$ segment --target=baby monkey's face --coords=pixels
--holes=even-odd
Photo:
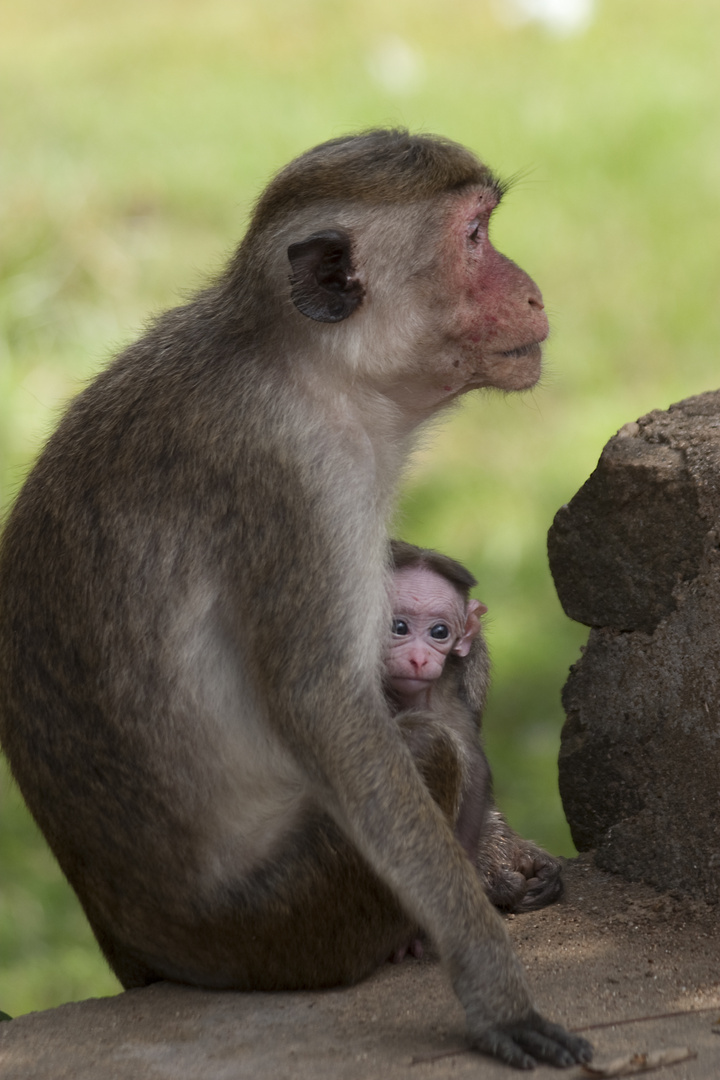
[[[385,657],[386,685],[404,708],[424,704],[432,686],[442,673],[447,656],[452,653],[463,656],[468,654],[473,639],[480,629],[478,613],[485,607],[475,600],[466,602],[455,586],[443,576],[425,567],[403,567],[394,573],[391,588],[392,630]]]

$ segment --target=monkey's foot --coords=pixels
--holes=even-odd
[[[559,1025],[549,1022],[533,1010],[525,1021],[488,1028],[478,1034],[471,1033],[472,1047],[519,1069],[531,1069],[540,1063],[566,1068],[575,1064],[587,1063],[592,1059],[593,1049],[590,1043],[580,1036],[572,1035]]]
[[[560,899],[563,893],[562,862],[531,841],[520,836],[511,829],[497,808],[492,807],[488,816],[473,860],[489,899],[500,910],[515,913],[534,911]]]
[[[564,885],[561,874],[561,865],[554,860],[541,864],[535,875],[526,879],[527,885],[527,890],[524,896],[514,910],[519,913],[537,910],[561,899],[564,891]]]
[[[493,904],[501,910],[514,913],[535,911],[560,899],[564,890],[561,861],[530,842],[518,839],[518,844],[480,853],[477,865],[486,893]]]
[[[521,913],[537,910],[560,899],[564,888],[561,873],[561,864],[548,855],[545,859],[536,859],[533,865],[523,870],[504,868],[496,871],[485,879],[485,886],[487,894],[492,903],[501,910],[513,913]]]
[[[389,958],[390,963],[401,963],[409,954],[417,959],[421,959],[424,954],[424,947],[423,942],[419,937],[415,937],[406,944],[397,949]]]

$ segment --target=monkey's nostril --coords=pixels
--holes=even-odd
[[[544,304],[541,298],[534,296],[529,296],[529,303],[531,307],[541,311],[544,310]]]

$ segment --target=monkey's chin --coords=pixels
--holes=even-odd
[[[496,354],[496,365],[492,385],[499,389],[510,391],[518,391],[532,388],[539,380],[542,369],[542,348],[538,341],[530,344]]]
[[[436,679],[419,679],[407,677],[393,677],[388,680],[388,685],[402,708],[424,707],[428,705],[430,692]]]

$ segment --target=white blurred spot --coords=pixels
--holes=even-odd
[[[418,88],[424,80],[425,69],[422,55],[406,41],[398,36],[388,36],[379,40],[368,57],[368,68],[372,78],[386,90],[391,92],[408,93]]]
[[[595,13],[595,0],[495,0],[494,4],[498,17],[508,25],[516,26],[531,22],[540,23],[551,32],[561,36],[568,36],[583,32],[591,23]]]

